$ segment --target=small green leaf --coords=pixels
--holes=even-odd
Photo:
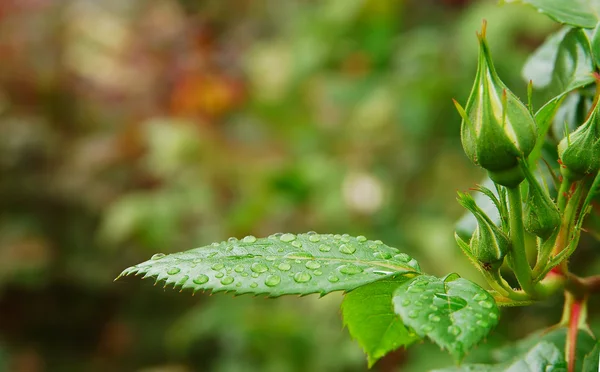
[[[445,280],[431,276],[421,275],[407,282],[396,290],[393,300],[395,310],[402,318],[405,324],[411,328],[421,337],[428,337],[440,346],[446,349],[457,359],[462,359],[466,352],[485,337],[498,322],[499,311],[491,295],[481,287],[463,278],[449,277]]]
[[[394,311],[392,300],[394,291],[401,285],[410,279],[405,275],[386,278],[358,288],[346,294],[341,307],[344,321],[354,339],[356,339],[367,354],[370,367],[379,359],[388,353],[402,346],[408,346],[420,338],[414,333],[409,331],[404,325],[402,320]]]
[[[548,86],[551,82],[559,47],[569,29],[568,27],[564,27],[548,37],[541,46],[536,49],[528,58],[522,70],[522,74],[525,81],[532,81],[535,88],[540,89]]]
[[[523,3],[529,4],[537,9],[538,11],[547,15],[558,22],[571,25],[576,27],[589,28],[594,28],[599,21],[600,7],[600,2],[597,0],[522,0]]]
[[[147,261],[124,270],[121,276],[133,274],[145,274],[144,277],[156,277],[156,281],[184,289],[201,290],[223,291],[238,294],[251,293],[272,296],[319,293],[323,295],[333,291],[343,290],[347,291],[397,273],[420,273],[419,264],[409,256],[378,241],[371,241],[361,236],[337,235],[309,233],[296,235],[292,234],[276,234],[266,238],[257,238],[250,236],[240,240],[231,237],[228,241],[169,255],[157,254]]]

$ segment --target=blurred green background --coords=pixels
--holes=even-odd
[[[340,294],[272,299],[175,292],[132,277],[112,282],[121,270],[158,252],[171,253],[249,234],[264,236],[277,232],[349,233],[379,239],[416,257],[425,271],[439,276],[456,270],[469,279],[480,280],[453,242],[453,225],[463,212],[455,201],[455,191],[468,189],[482,178],[483,172],[469,163],[460,146],[459,120],[450,98],[465,102],[475,73],[477,46],[475,35],[485,17],[488,21],[488,36],[500,76],[523,98],[527,89],[519,74],[525,59],[557,25],[524,6],[497,6],[495,1],[442,0],[102,0],[6,0],[0,2],[0,370],[32,372],[45,371],[366,371],[366,359],[343,327],[339,312]],[[559,320],[560,297],[534,308],[508,310],[494,335],[470,356],[485,361],[486,349]],[[449,357],[427,343],[393,353],[374,366],[375,371],[421,371],[453,363]]]

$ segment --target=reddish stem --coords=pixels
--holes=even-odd
[[[579,322],[582,306],[581,300],[576,300],[571,306],[567,339],[568,350],[567,351],[568,368],[568,372],[575,372],[576,351],[577,339],[579,328]]]

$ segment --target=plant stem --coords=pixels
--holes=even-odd
[[[512,244],[512,248],[508,255],[509,262],[522,289],[527,293],[531,295],[535,295],[535,290],[532,281],[532,271],[527,259],[526,254],[524,235],[522,204],[520,186],[512,188],[507,187],[510,210],[509,209],[510,236]]]

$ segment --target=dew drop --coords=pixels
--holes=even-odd
[[[213,264],[211,268],[216,271],[220,270],[224,268],[224,264],[220,263]]]
[[[267,256],[266,255],[265,260],[270,261],[274,261],[278,258],[275,256]]]
[[[215,274],[215,277],[218,278],[222,278],[224,275],[225,274],[221,272],[217,272],[219,273]]]
[[[220,282],[222,283],[220,284],[227,285],[232,284],[234,282],[234,278],[230,276],[225,276]]]
[[[414,319],[418,317],[418,311],[416,310],[410,310],[408,313],[408,317]]]
[[[284,249],[282,248],[278,248],[277,251],[280,252],[284,252]]]
[[[169,275],[173,275],[178,274],[181,270],[182,269],[175,267],[173,267],[171,268],[167,271],[168,276]]]
[[[289,263],[283,262],[278,265],[278,269],[282,271],[289,271],[291,269],[291,265]]]
[[[295,240],[296,238],[297,237],[293,234],[288,233],[284,234],[279,237],[280,241],[285,242],[291,242]]]
[[[481,320],[479,320],[475,323],[479,326],[484,328],[488,328],[489,327],[489,323],[487,321]]]
[[[244,271],[244,266],[240,265],[236,265],[238,266],[235,266],[234,271],[238,273],[240,273]]]
[[[433,326],[429,325],[430,324],[426,324],[421,326],[421,331],[425,333],[429,333],[430,332],[434,329]]]
[[[304,283],[309,281],[312,277],[309,273],[303,272],[298,272],[293,277],[296,282],[300,283]]]
[[[316,276],[320,276],[324,273],[323,272],[319,270],[316,270],[312,273]]]
[[[302,243],[296,240],[295,240],[291,243],[292,245],[293,246],[297,248],[301,248],[302,247]]]
[[[229,239],[228,237],[228,242],[230,243],[234,243],[238,241],[238,239],[234,237],[230,237]]]
[[[315,234],[311,234],[310,236],[309,234],[309,241],[315,243],[320,242],[321,239],[319,235]]]
[[[250,284],[251,289],[252,288],[256,288],[258,286],[257,283],[254,282]]]
[[[209,281],[209,277],[207,275],[201,274],[194,278],[193,281],[194,283],[199,285],[207,283]]]
[[[482,301],[487,299],[487,296],[483,293],[478,293],[474,295],[473,300],[476,301]]]
[[[349,241],[350,243],[350,236],[348,234],[344,234],[344,236],[343,234],[341,238],[342,242],[348,243]]]
[[[343,237],[339,234],[336,234],[332,237],[337,240],[338,240],[342,238]]]
[[[498,315],[495,313],[489,313],[488,315],[490,319],[496,320],[498,319]]]
[[[151,260],[158,260],[164,258],[166,255],[163,253],[157,253],[151,256]]]
[[[332,248],[327,245],[323,244],[322,243],[319,247],[319,250],[322,252],[329,252],[331,249]]]
[[[493,308],[493,304],[491,302],[487,301],[481,301],[478,303],[482,308],[489,309]]]
[[[360,242],[366,242],[367,240],[367,238],[365,236],[361,235],[357,237],[357,241]]]
[[[245,243],[253,243],[257,241],[257,238],[254,236],[251,235],[244,237],[242,241]]]
[[[339,268],[339,271],[344,274],[351,275],[353,275],[358,274],[363,272],[363,269],[355,265],[349,264],[348,265],[344,265]]]
[[[202,259],[198,258],[195,259],[191,262],[194,264],[198,264],[202,262]]]
[[[243,277],[247,277],[249,274],[246,272],[242,272],[241,275]]]
[[[441,318],[438,315],[434,314],[430,314],[429,317],[428,317],[431,322],[436,322],[434,323],[440,322]]]
[[[403,307],[404,305],[405,307],[410,305],[411,303],[412,302],[408,299],[403,299],[401,303]]]
[[[327,278],[329,282],[335,283],[339,281],[339,278],[336,276],[332,275]]]
[[[422,308],[423,307],[423,303],[422,302],[417,300],[417,301],[414,302],[414,306],[418,308]]]
[[[266,278],[265,283],[266,286],[272,287],[277,286],[281,281],[281,280],[280,276],[276,275],[270,275]]]
[[[375,240],[374,243],[378,245],[382,245],[384,243],[380,240]]]
[[[435,305],[430,305],[429,307],[432,311],[436,311],[440,309]]]
[[[349,246],[345,244],[341,244],[339,247],[339,251],[344,254],[353,254],[356,250],[356,248],[352,246]]]
[[[316,261],[314,261],[310,260],[312,261],[307,261],[305,265],[306,267],[306,268],[310,269],[315,270],[321,267],[321,264]]]
[[[241,282],[237,282],[236,285],[236,287],[241,287],[242,285],[242,283]]]
[[[256,278],[260,277],[259,276],[259,274],[254,272],[252,274],[251,272],[251,277]]]
[[[269,268],[265,265],[261,263],[253,263],[251,266],[251,270],[255,273],[263,273],[267,271],[268,269]]]
[[[212,242],[214,243],[211,243],[211,247],[216,247],[220,246],[220,243],[216,242]]]
[[[379,251],[373,254],[374,257],[377,258],[385,259],[386,260],[391,258],[393,256],[389,253],[387,252],[383,252]]]
[[[461,334],[461,329],[456,326],[452,325],[448,327],[448,333],[449,333],[454,336],[457,336]]]

